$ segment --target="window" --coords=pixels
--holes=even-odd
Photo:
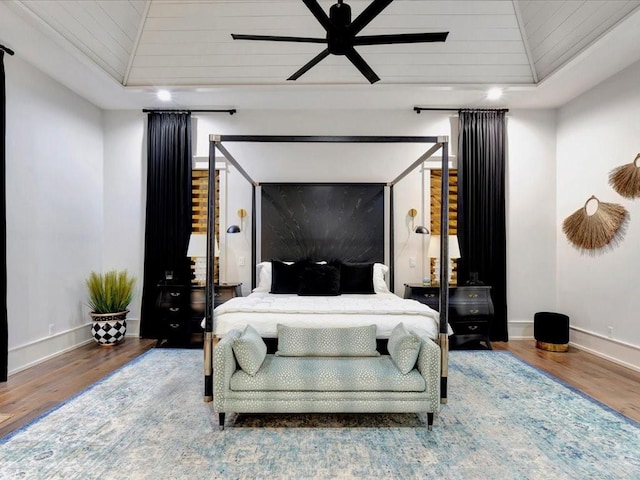
[[[430,224],[430,234],[441,235],[441,213],[442,171],[439,169],[430,169],[430,176],[431,194],[430,203],[431,207],[430,212],[431,223]],[[457,235],[457,209],[458,187],[458,177],[456,169],[449,169],[449,230],[448,235]],[[436,284],[440,281],[436,276],[436,259],[430,258],[430,272],[432,284]],[[457,260],[454,258],[452,268],[451,285],[457,285]]]
[[[192,172],[192,233],[207,233],[207,216],[208,194],[209,171],[206,169],[194,169]],[[219,210],[220,188],[220,175],[218,169],[215,172],[215,233],[216,239],[219,238]],[[219,284],[219,263],[217,258],[214,258],[214,262],[213,283]],[[192,282],[196,282],[193,273],[195,269],[195,263],[192,258],[191,266],[192,272]]]

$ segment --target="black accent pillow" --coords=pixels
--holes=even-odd
[[[347,294],[374,294],[373,275],[373,263],[343,263],[341,266],[340,276],[341,288],[341,292]]]
[[[340,269],[330,265],[313,264],[305,267],[300,277],[300,282],[298,291],[298,295],[305,296],[335,296],[340,295]]]
[[[297,294],[300,280],[300,276],[304,267],[308,265],[307,261],[295,262],[292,264],[285,263],[281,261],[272,260],[272,281],[270,294]]]

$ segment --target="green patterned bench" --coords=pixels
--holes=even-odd
[[[381,413],[386,412],[427,413],[428,427],[432,428],[434,416],[440,409],[440,348],[434,341],[408,331],[400,323],[388,341],[389,355],[379,355],[376,350],[375,326],[331,329],[307,329],[278,326],[278,351],[274,354],[266,354],[266,347],[255,331],[249,325],[243,333],[235,329],[219,341],[214,351],[214,409],[218,412],[220,427],[224,429],[225,413],[281,413],[360,412]]]

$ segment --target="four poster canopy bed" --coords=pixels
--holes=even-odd
[[[207,274],[204,349],[205,401],[213,400],[215,372],[216,391],[230,388],[220,382],[242,383],[242,378],[232,375],[236,364],[230,347],[243,330],[265,339],[278,339],[278,352],[268,360],[275,362],[293,362],[297,371],[314,369],[298,360],[286,360],[280,334],[290,328],[297,329],[295,344],[314,343],[309,347],[315,351],[319,339],[296,338],[299,332],[322,332],[330,336],[338,332],[372,328],[377,342],[395,342],[399,331],[405,328],[421,340],[424,352],[419,347],[413,359],[418,382],[430,383],[426,370],[437,370],[440,378],[438,388],[440,403],[446,403],[449,325],[447,317],[448,277],[446,268],[440,272],[440,314],[420,302],[400,298],[389,290],[385,276],[394,285],[394,252],[393,211],[394,185],[438,151],[442,153],[442,205],[448,205],[448,137],[354,136],[264,136],[210,135],[209,174],[214,175],[216,149],[252,186],[252,292],[248,297],[233,298],[214,310],[214,287],[212,283],[215,197],[213,181],[209,181]],[[387,184],[366,184],[260,183],[251,178],[224,146],[226,142],[313,143],[404,143],[425,144],[426,152]],[[368,396],[377,392],[357,392],[340,403],[334,397],[345,392],[266,392],[281,401],[261,403],[255,392],[238,396],[234,405],[241,405],[237,411],[285,411],[292,405],[300,411],[351,411],[355,399],[367,404],[362,411],[429,411],[429,426],[433,419],[433,405],[426,410],[412,406],[402,409],[421,398],[412,390],[389,393],[395,400],[372,403]],[[248,376],[238,370],[248,385],[260,381],[255,368]],[[448,231],[448,211],[443,208],[441,218],[442,231]],[[448,258],[448,243],[441,242],[440,258]],[[337,343],[358,343],[361,337],[351,339],[337,339]],[[224,414],[216,398],[216,407],[224,424]],[[373,364],[371,359],[362,361],[366,371]],[[323,365],[345,361],[325,358]],[[434,351],[429,350],[426,339],[434,341]],[[400,375],[398,382],[404,385],[408,377]],[[328,356],[339,357],[349,354],[332,352]],[[385,245],[385,232],[388,232],[388,251]],[[268,405],[279,405],[273,410],[268,410]]]

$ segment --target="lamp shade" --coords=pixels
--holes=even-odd
[[[427,253],[428,257],[433,258],[439,258],[440,254],[440,235],[431,235],[429,242]],[[448,248],[449,258],[453,259],[460,258],[461,256],[458,239],[456,235],[448,235]]]
[[[187,257],[198,258],[202,257],[206,257],[207,253],[207,234],[192,233],[190,237],[187,253]],[[219,247],[217,237],[215,237],[214,252],[215,257],[219,257]]]

